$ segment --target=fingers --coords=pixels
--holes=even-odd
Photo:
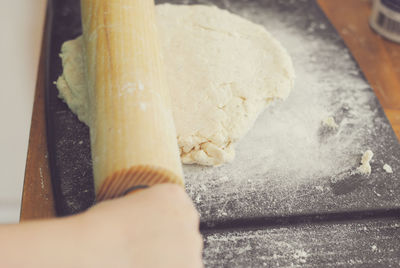
[[[190,267],[203,267],[202,261],[203,239],[199,231],[199,227],[200,217],[192,201],[181,186],[170,184],[162,184],[152,187],[149,191],[151,190],[160,197],[159,201],[164,210],[175,208],[173,212],[175,219],[173,223],[174,227],[170,226],[169,230],[174,238],[171,242],[175,240],[175,243],[183,246],[180,249],[181,254],[186,256],[181,260],[190,260]],[[187,266],[182,266],[178,265],[177,267],[185,267]]]

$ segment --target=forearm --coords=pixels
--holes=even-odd
[[[83,221],[81,216],[77,216],[65,219],[53,219],[13,225],[0,225],[0,267],[16,268],[23,267],[39,268],[56,267],[62,268],[65,267],[84,267],[76,260],[83,261],[85,256],[78,256],[85,253],[82,247],[85,240],[82,228]]]
[[[156,186],[122,198],[102,202],[80,215],[60,219],[46,220],[16,225],[0,225],[0,267],[13,268],[84,268],[90,267],[103,268],[116,267],[120,268],[143,267],[160,267],[167,268],[202,267],[201,257],[202,245],[202,239],[199,230],[199,216],[188,196],[180,186],[167,184]]]

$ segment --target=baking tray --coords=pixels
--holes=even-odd
[[[368,118],[357,133],[363,138],[356,139],[357,146],[350,145],[348,160],[352,166],[357,167],[363,149],[371,149],[375,154],[372,164],[373,173],[367,178],[350,174],[347,167],[328,174],[315,175],[307,180],[291,181],[289,177],[275,176],[262,161],[267,158],[262,125],[269,121],[273,110],[268,110],[262,114],[251,131],[238,145],[235,162],[216,168],[193,165],[185,165],[186,187],[201,215],[201,229],[205,238],[204,260],[206,265],[212,267],[227,267],[296,266],[322,267],[333,263],[338,266],[350,266],[360,264],[378,265],[400,263],[399,255],[400,175],[400,145],[374,93],[342,40],[316,3],[311,0],[271,0],[249,1],[242,0],[198,1],[155,1],[159,3],[192,4],[212,4],[263,25],[287,47],[294,60],[296,71],[301,71],[296,83],[304,86],[307,81],[302,81],[302,73],[312,71],[325,94],[331,94],[332,103],[328,104],[335,109],[336,118],[343,119],[349,116],[351,108],[368,110]],[[90,151],[89,131],[59,98],[54,82],[63,71],[59,54],[62,43],[81,34],[79,0],[49,0],[49,16],[47,21],[46,108],[49,160],[57,214],[63,216],[74,214],[85,210],[94,203],[94,192]],[[300,61],[302,50],[297,50],[295,46],[301,46],[302,41],[316,52]],[[389,163],[395,172],[389,175],[381,168],[384,163]],[[293,45],[287,34],[297,35],[304,37]],[[353,126],[347,126],[347,131],[355,131]]]

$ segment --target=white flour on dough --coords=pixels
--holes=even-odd
[[[168,82],[172,97],[173,111],[182,163],[196,163],[204,165],[219,165],[234,159],[234,145],[252,126],[257,117],[269,103],[275,100],[286,99],[293,86],[294,74],[291,58],[283,47],[263,27],[220,9],[208,6],[190,6],[163,4],[156,7],[157,18],[162,48],[167,72]],[[84,73],[84,63],[82,57],[82,40],[79,36],[76,40],[66,41],[62,47],[61,55],[64,71],[57,81],[60,97],[66,101],[72,111],[77,114],[79,119],[90,126],[90,115],[88,111],[88,98]],[[120,96],[135,93],[135,88],[129,92],[121,89]]]

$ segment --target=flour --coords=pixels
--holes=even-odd
[[[147,104],[145,103],[140,103],[139,105],[141,110],[144,111],[146,111],[147,107]]]
[[[41,189],[44,190],[45,185],[44,184],[44,178],[41,166],[39,169],[40,181],[41,185]]]
[[[304,185],[314,185],[310,192],[315,191],[323,195],[327,194],[316,189],[330,189],[327,185],[330,178],[350,172],[358,168],[359,154],[369,143],[370,132],[376,112],[371,109],[370,103],[375,97],[366,81],[360,78],[358,66],[352,61],[348,50],[338,44],[339,39],[326,38],[323,34],[316,34],[316,31],[325,31],[319,28],[311,31],[296,22],[304,15],[288,14],[284,15],[267,8],[260,8],[258,4],[226,1],[224,8],[249,20],[262,25],[278,39],[292,57],[296,74],[296,82],[293,90],[285,102],[268,107],[255,123],[253,128],[242,140],[237,149],[236,158],[233,163],[215,169],[203,168],[196,166],[184,166],[188,190],[193,197],[200,195],[202,202],[196,203],[207,219],[216,218],[225,218],[225,212],[233,219],[237,214],[243,217],[256,214],[269,215],[284,211],[288,212],[309,206],[298,202],[307,200],[296,196],[296,191]],[[321,122],[330,115],[340,127],[336,131],[324,132]],[[201,184],[214,191],[212,193],[199,191]],[[218,179],[228,177],[228,183]],[[261,207],[249,206],[250,202]],[[205,205],[213,202],[213,207]]]
[[[399,163],[396,145],[390,135],[392,131],[378,106],[375,95],[363,78],[340,38],[333,32],[332,27],[324,18],[312,16],[324,16],[319,11],[315,11],[315,1],[308,0],[250,1],[192,1],[185,1],[191,4],[215,4],[265,27],[287,49],[293,60],[296,73],[295,87],[290,96],[285,102],[267,108],[255,123],[253,128],[240,142],[236,151],[236,159],[233,163],[214,168],[195,165],[184,165],[187,190],[200,212],[203,223],[253,217],[277,217],[311,213],[338,212],[361,209],[370,209],[384,201],[392,207],[399,203],[398,187],[394,186],[396,175],[384,174],[382,167],[384,163],[390,164],[396,172]],[[360,154],[370,147],[376,154],[372,167],[374,171],[369,178],[362,176],[349,176],[359,167]],[[321,121],[331,115],[339,126],[337,130],[325,134],[321,129]],[[354,186],[348,193],[338,195],[332,177]],[[376,191],[383,196],[377,197],[373,189],[377,184]],[[180,0],[170,0],[175,4],[184,3]],[[64,158],[63,163],[72,163],[69,158]],[[309,30],[312,21],[318,25]],[[317,27],[322,20],[325,27]],[[69,165],[68,169],[73,170],[74,166]],[[71,124],[76,122],[70,118]],[[77,138],[76,133],[71,139]],[[90,144],[85,139],[85,145]]]
[[[249,4],[244,10],[239,2],[228,7],[231,11],[257,23],[263,24],[288,50],[293,59],[297,75],[295,88],[286,101],[266,110],[256,123],[253,130],[238,147],[242,149],[237,157],[249,160],[253,163],[261,163],[266,168],[262,170],[279,177],[295,179],[308,178],[321,174],[328,176],[338,170],[344,170],[352,167],[355,163],[349,163],[349,156],[359,151],[364,141],[365,126],[371,123],[373,113],[369,109],[368,103],[370,96],[365,90],[368,86],[365,82],[352,74],[359,71],[350,59],[347,50],[338,50],[337,46],[331,44],[316,36],[308,36],[294,28],[286,26],[277,16],[272,13],[265,14],[265,9],[260,13]],[[332,114],[343,127],[335,134],[322,142],[319,133],[322,121]],[[336,58],[334,62],[329,63],[324,61],[325,55],[335,52]],[[238,168],[247,166],[239,164]]]
[[[120,96],[124,96],[125,93],[132,95],[134,92],[136,88],[135,84],[131,83],[128,83],[126,84],[121,88],[121,92],[119,94]]]
[[[358,77],[358,67],[351,61],[349,52],[330,40],[325,40],[322,35],[315,34],[316,31],[323,31],[327,28],[311,21],[310,27],[300,30],[294,27],[296,16],[282,17],[271,10],[261,9],[256,4],[225,1],[225,8],[251,21],[264,26],[286,47],[292,57],[297,75],[295,88],[285,102],[280,102],[269,106],[256,122],[253,129],[238,145],[238,152],[233,163],[217,169],[194,166],[184,166],[189,188],[199,183],[205,184],[218,182],[218,178],[228,177],[230,181],[235,180],[239,181],[251,179],[250,183],[261,177],[287,184],[295,184],[308,182],[313,178],[317,179],[334,175],[347,170],[354,170],[357,166],[356,157],[367,142],[366,138],[374,113],[370,108],[369,101],[373,96],[366,82]],[[323,132],[321,122],[330,118],[328,123],[333,126],[341,125],[335,132]],[[127,87],[128,92],[134,89],[143,90],[143,85],[139,83],[133,87]],[[82,121],[87,122],[87,114],[77,112]],[[204,4],[211,4],[211,1],[199,1]],[[213,152],[215,148],[208,148],[207,151]],[[81,60],[76,59],[77,64],[82,64]],[[146,109],[145,105],[141,105],[142,110]],[[197,180],[198,176],[202,176],[202,180]]]
[[[398,260],[398,240],[399,228],[396,220],[387,221],[377,220],[372,220],[368,222],[362,221],[322,224],[308,224],[288,227],[268,228],[261,230],[235,230],[231,231],[205,234],[205,246],[204,257],[206,267],[336,267],[348,267],[355,263],[361,263],[360,268],[369,264],[373,267],[380,267],[393,260]]]

